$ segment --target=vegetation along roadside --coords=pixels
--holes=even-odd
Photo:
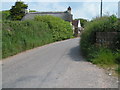
[[[86,59],[91,62],[100,66],[101,67],[102,67],[110,71],[110,72],[114,72],[116,71],[120,76],[120,32],[119,34],[120,30],[120,22],[118,18],[117,20],[117,17],[113,15],[111,16],[105,16],[100,18],[96,18],[86,24],[85,29],[82,35],[81,34],[81,39],[80,44],[81,50]],[[112,43],[108,45],[108,42],[104,42],[106,41],[104,40],[103,39],[104,43],[101,41],[100,40],[102,39],[99,40],[101,43],[97,43],[96,38],[97,37],[96,34],[98,32],[103,34],[104,33],[117,33],[117,34],[110,42],[112,41]],[[106,36],[104,34],[104,36],[102,38]],[[101,44],[102,42],[104,44]],[[109,73],[110,75],[112,74],[110,73]]]
[[[67,22],[57,17],[49,16],[37,16],[33,19],[35,20],[16,21],[14,21],[4,20],[2,23],[2,54],[2,58],[7,58],[5,57],[11,56],[26,50],[31,49],[35,47],[41,46],[43,45],[57,41],[68,39],[73,37],[73,32],[72,27],[69,22]]]

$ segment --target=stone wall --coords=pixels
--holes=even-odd
[[[120,35],[120,32],[96,32],[96,44],[99,45],[109,46],[113,45],[114,41],[117,40],[117,35]],[[119,41],[118,43],[120,43]],[[117,41],[116,42],[117,44]]]

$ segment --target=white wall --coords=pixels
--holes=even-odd
[[[79,19],[78,23],[78,27],[81,27],[81,24]]]

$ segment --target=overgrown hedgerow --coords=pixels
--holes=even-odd
[[[9,56],[14,55],[23,51],[30,49],[53,42],[66,39],[71,38],[73,34],[72,31],[72,29],[70,23],[63,20],[59,18],[51,16],[39,16],[41,17],[36,17],[35,20],[17,21],[3,21],[2,24],[2,57],[5,58]]]
[[[120,32],[120,21],[116,18],[117,17],[113,15],[111,16],[105,16],[101,18],[97,18],[86,24],[85,29],[81,36],[81,39],[80,44],[81,50],[83,54],[87,59],[87,60],[92,62],[92,63],[101,65],[102,66],[111,66],[115,64],[118,64],[120,57],[119,59],[120,55],[120,49],[119,51],[120,47],[120,38],[118,34],[117,39],[115,42],[114,47],[113,49],[107,48],[103,46],[100,46],[102,47],[96,45],[95,43],[96,43],[95,33],[98,32]],[[117,40],[117,44],[116,42]]]
[[[57,17],[47,15],[45,16],[36,16],[34,20],[36,21],[40,21],[41,23],[41,21],[47,23],[49,27],[51,30],[53,36],[53,40],[55,41],[58,40],[56,41],[61,40],[62,40],[66,39],[71,38],[72,34],[73,36],[72,29],[72,25],[71,27],[69,22],[65,22],[65,21]]]
[[[90,22],[88,22],[82,35],[81,36],[81,43],[80,43],[82,51],[83,51],[84,55],[88,56],[86,55],[88,55],[91,48],[95,48],[95,44],[96,40],[95,35],[96,32],[115,32],[113,31],[119,32],[120,30],[119,28],[116,28],[120,26],[120,24],[116,23],[117,22],[117,18],[114,16],[109,16],[111,17],[105,16],[105,17],[99,18],[96,19]]]

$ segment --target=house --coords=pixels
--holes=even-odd
[[[80,33],[82,26],[81,28],[80,20],[73,20],[73,15],[71,13],[71,7],[69,6],[66,11],[60,12],[29,12],[29,10],[26,10],[26,14],[22,19],[22,20],[35,19],[33,18],[37,15],[38,17],[38,15],[42,16],[45,15],[49,15],[53,16],[58,17],[66,21],[70,22],[70,23],[73,27],[73,34],[74,32],[75,36],[78,36],[79,32]]]
[[[79,36],[82,31],[84,30],[82,26],[81,25],[80,20],[73,20],[72,22],[74,33],[75,36]]]
[[[58,17],[66,21],[71,22],[72,22],[73,18],[73,15],[71,13],[71,7],[69,6],[67,10],[62,12],[32,12],[26,11],[26,15],[22,18],[22,20],[33,19],[35,19],[33,18],[37,15],[43,16],[44,15],[50,15]]]

